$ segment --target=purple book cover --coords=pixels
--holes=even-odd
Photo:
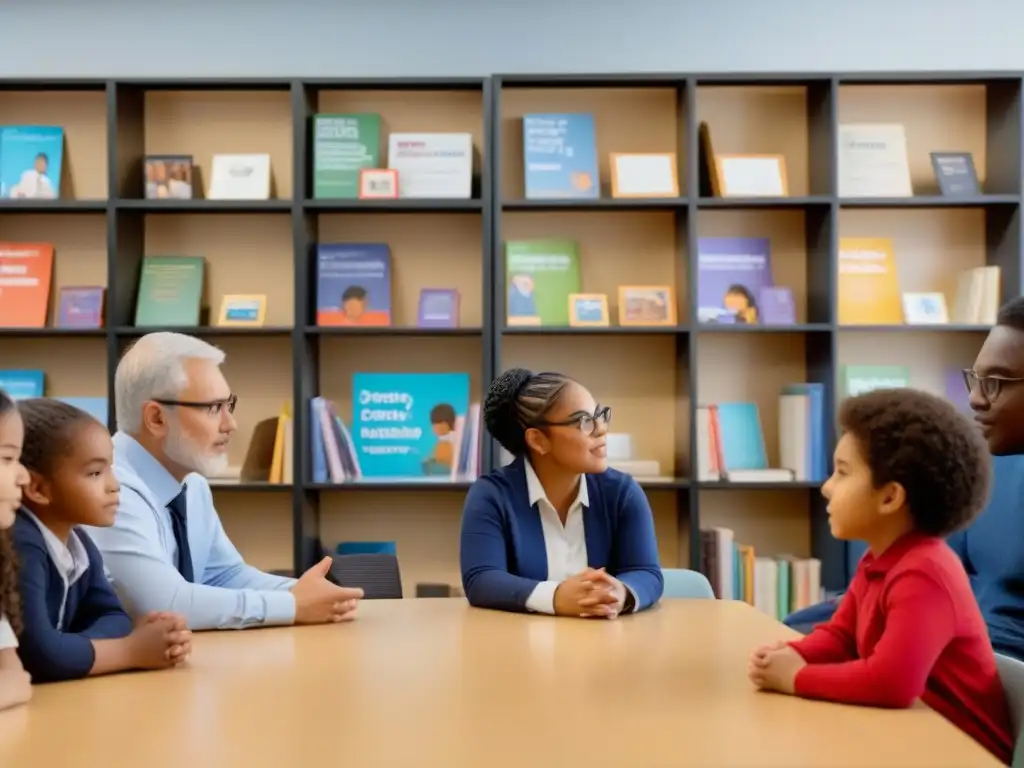
[[[758,297],[760,312],[761,322],[767,325],[792,325],[796,323],[794,302],[792,292],[789,288],[778,286],[768,286],[762,288]]]
[[[459,295],[456,289],[422,289],[420,293],[418,311],[418,327],[427,328],[453,328],[458,326],[459,302]]]
[[[385,243],[338,243],[340,244],[319,244],[317,258],[317,309],[316,318],[318,326],[391,326],[391,287],[389,246]]]
[[[99,328],[103,326],[104,289],[100,287],[66,287],[60,290],[57,327],[64,328]]]
[[[946,374],[945,392],[946,398],[950,401],[961,411],[965,413],[972,413],[969,402],[969,394],[965,383],[964,376],[961,369],[949,369]]]
[[[770,254],[770,241],[766,238],[712,238],[699,238],[698,247],[698,323],[759,324],[763,323],[759,302],[761,290],[772,285]]]

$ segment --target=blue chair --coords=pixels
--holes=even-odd
[[[712,587],[705,575],[697,571],[681,569],[662,568],[664,583],[663,598],[716,599]]]
[[[1024,720],[1024,663],[1016,659],[997,653],[996,657],[997,667],[1011,713],[1012,725],[1014,729],[1015,749],[1011,764],[1012,768],[1024,768]]]

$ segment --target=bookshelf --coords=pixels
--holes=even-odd
[[[777,461],[778,389],[794,380],[823,383],[828,414],[836,409],[843,365],[908,365],[912,385],[941,392],[946,368],[969,366],[987,330],[977,326],[849,327],[838,324],[836,255],[840,236],[888,237],[894,240],[901,290],[953,292],[955,272],[980,265],[1000,265],[1002,300],[1021,293],[1022,73],[908,75],[776,74],[499,75],[475,78],[0,81],[0,125],[53,124],[65,127],[65,167],[60,201],[0,201],[0,241],[52,241],[55,249],[51,326],[59,287],[86,284],[108,287],[105,329],[0,329],[2,368],[43,368],[49,396],[110,396],[118,355],[145,330],[132,327],[142,256],[156,254],[201,254],[207,258],[206,301],[215,312],[222,293],[262,293],[269,297],[266,326],[253,329],[205,326],[176,329],[211,340],[227,351],[226,374],[240,400],[231,464],[242,462],[256,422],[276,415],[285,400],[294,403],[295,483],[214,485],[215,498],[227,531],[249,562],[268,570],[303,569],[313,561],[317,541],[329,549],[342,540],[397,541],[407,595],[419,581],[458,584],[458,530],[466,483],[316,484],[310,482],[308,399],[322,394],[348,410],[354,371],[468,371],[477,401],[496,372],[513,365],[561,370],[577,377],[615,411],[613,429],[632,433],[640,455],[658,460],[668,480],[644,484],[654,512],[663,563],[685,567],[699,562],[701,528],[725,525],[761,553],[819,557],[825,587],[838,590],[849,578],[848,547],[830,537],[819,484],[696,482],[696,407],[704,401],[736,399],[758,403],[771,463]],[[471,199],[325,200],[312,198],[311,121],[317,111],[380,113],[383,131],[469,131],[477,154]],[[579,243],[583,291],[608,293],[613,324],[596,328],[506,327],[503,245],[507,240],[562,237]],[[797,323],[779,327],[705,326],[696,321],[697,243],[704,236],[770,238],[775,282],[792,289]],[[393,326],[385,328],[317,328],[314,313],[316,243],[373,239],[389,243],[393,262]],[[524,193],[521,116],[542,111],[593,113],[603,192],[598,200],[527,200]],[[271,155],[273,186],[268,201],[145,200],[142,193],[141,157],[158,153],[193,154],[201,190],[214,152],[263,152]],[[914,198],[844,199],[838,197],[836,135],[839,122],[901,122],[906,128]],[[790,195],[783,198],[713,198],[702,179],[697,125],[708,122],[717,152],[777,153],[786,157]],[[610,152],[675,152],[680,186],[678,198],[616,199],[609,192]],[[674,285],[678,324],[670,327],[618,327],[614,321],[618,284]],[[971,151],[984,192],[970,198],[943,198],[934,186],[929,151]],[[460,326],[452,329],[415,328],[417,293],[440,276],[461,294]],[[497,447],[486,441],[483,471],[498,463]]]

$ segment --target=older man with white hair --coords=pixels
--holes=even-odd
[[[352,619],[363,590],[340,587],[325,579],[331,561],[327,557],[296,580],[270,575],[246,564],[227,536],[218,517],[206,477],[217,474],[227,465],[227,445],[236,426],[233,414],[237,401],[220,369],[226,353],[200,339],[177,333],[157,332],[141,337],[120,360],[115,377],[115,405],[118,431],[114,436],[114,469],[121,486],[120,503],[113,527],[87,529],[100,549],[115,588],[130,613],[141,616],[151,611],[172,611],[186,615],[191,629],[223,629],[275,625],[328,623]]]

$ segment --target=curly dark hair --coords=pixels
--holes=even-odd
[[[10,530],[0,528],[0,614],[7,619],[16,635],[20,634],[22,629],[21,616],[20,595],[18,585],[18,562]],[[0,389],[0,419],[5,419],[11,414],[17,412],[15,403],[12,399],[4,390]]]
[[[527,450],[525,435],[527,429],[541,421],[556,403],[573,379],[563,374],[555,372],[534,373],[523,368],[514,368],[505,371],[491,383],[483,402],[483,417],[487,430],[502,447],[516,457],[524,455]]]
[[[1003,304],[998,312],[996,324],[1002,326],[1008,327],[1018,331],[1024,331],[1024,296],[1019,296],[1012,299]]]
[[[23,420],[25,434],[21,462],[26,468],[45,476],[50,474],[57,459],[68,454],[75,432],[84,425],[98,423],[89,413],[62,401],[49,398],[33,398],[19,401],[17,406]]]
[[[855,438],[868,464],[875,488],[890,482],[899,483],[905,490],[908,507],[917,531],[942,538],[969,524],[987,503],[991,481],[990,453],[978,429],[950,402],[933,394],[909,388],[875,390],[845,400],[840,406],[839,421],[842,430]]]

